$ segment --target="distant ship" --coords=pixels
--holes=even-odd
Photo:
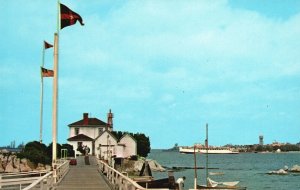
[[[196,146],[183,146],[179,147],[179,152],[185,154],[189,154],[198,153],[207,154],[205,153],[212,154],[236,154],[240,153],[236,150],[232,148],[226,147],[221,147],[209,146],[207,149],[204,145],[198,144],[194,145]]]

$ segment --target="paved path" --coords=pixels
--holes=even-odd
[[[95,157],[90,156],[89,159],[90,165],[86,165],[85,162],[83,155],[79,157],[77,157],[77,165],[75,166],[70,166],[70,170],[69,171],[62,181],[56,187],[57,190],[85,190],[83,189],[92,190],[110,190],[110,188],[105,181],[98,171],[97,168],[97,162],[95,158]]]

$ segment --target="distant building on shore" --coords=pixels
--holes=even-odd
[[[259,138],[259,145],[263,146],[264,145],[263,136],[264,135],[260,135]]]
[[[80,120],[75,122],[68,125],[69,129],[69,133],[68,144],[72,145],[75,151],[75,155],[80,155],[81,153],[77,150],[80,146],[90,150],[89,154],[95,155],[99,158],[107,159],[110,157],[124,158],[132,156],[137,155],[137,144],[135,139],[130,135],[126,134],[118,141],[116,137],[112,134],[113,128],[113,114],[110,109],[107,115],[107,123],[96,118],[89,118],[88,113],[83,113],[83,118]]]
[[[282,143],[275,141],[270,145],[274,147],[276,147],[274,146],[280,147],[287,144],[288,143]]]

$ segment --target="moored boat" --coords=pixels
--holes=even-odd
[[[209,178],[207,178],[207,185],[198,185],[197,188],[199,190],[212,189],[216,189],[220,190],[220,189],[225,190],[232,189],[241,190],[245,190],[248,188],[244,187],[237,186],[239,182],[240,181],[224,182],[218,182],[214,181]]]

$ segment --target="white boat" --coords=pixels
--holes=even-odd
[[[221,190],[219,189],[226,190],[232,189],[241,190],[246,190],[246,187],[240,187],[236,185],[240,182],[239,181],[227,182],[218,182],[214,181],[209,178],[207,178],[207,185],[201,185],[197,186],[197,189],[200,190],[213,189],[218,190],[216,189]]]
[[[239,152],[232,148],[226,147],[217,147],[209,146],[207,149],[204,145],[198,144],[197,145],[189,147],[179,147],[179,151],[180,153],[189,154],[198,153],[207,154],[205,153],[212,154],[238,154]]]

